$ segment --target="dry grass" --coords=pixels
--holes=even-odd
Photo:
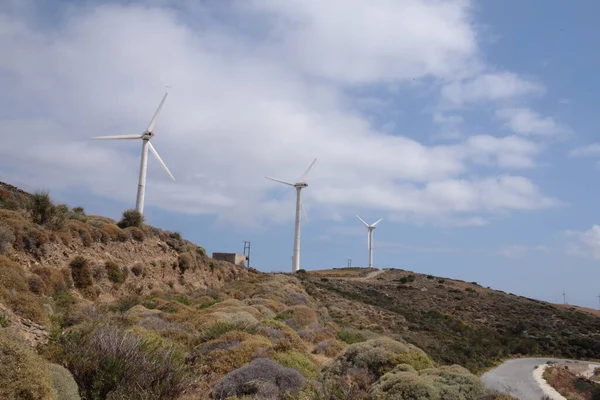
[[[600,398],[600,385],[584,378],[579,377],[565,367],[557,367],[553,366],[547,368],[544,372],[543,378],[555,389],[563,396],[570,400],[595,400]]]
[[[3,256],[0,256],[0,298],[17,314],[21,316],[43,325],[49,325],[49,320],[38,297],[33,294],[29,289],[29,284],[22,269],[15,263]]]

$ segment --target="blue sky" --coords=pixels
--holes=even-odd
[[[252,242],[252,265],[266,272],[291,270],[294,190],[264,179],[264,174],[292,181],[317,157],[302,198],[310,218],[302,227],[302,268],[315,269],[345,266],[350,257],[355,265],[367,264],[366,231],[355,214],[371,222],[384,217],[374,234],[376,266],[400,268],[470,281],[523,295],[561,303],[564,289],[570,303],[597,308],[600,289],[600,228],[597,214],[600,149],[596,133],[599,56],[594,50],[600,34],[595,18],[600,9],[596,2],[533,1],[471,2],[467,0],[287,1],[264,0],[196,2],[181,0],[87,2],[10,0],[0,5],[0,106],[0,179],[29,189],[48,188],[55,200],[115,218],[135,204],[139,142],[91,142],[89,136],[142,132],[167,86],[172,86],[152,141],[178,180],[174,184],[150,158],[145,213],[149,224],[175,230],[211,251],[242,252],[244,239]]]

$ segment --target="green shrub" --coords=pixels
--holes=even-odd
[[[296,271],[296,273],[301,274],[306,274],[306,270],[304,269],[298,269],[300,270]]]
[[[69,265],[71,269],[71,276],[73,280],[75,287],[82,289],[90,287],[94,284],[93,278],[93,274],[92,269],[89,262],[85,257],[81,256],[77,256],[72,259]]]
[[[122,219],[116,225],[122,229],[131,227],[135,227],[139,228],[143,227],[144,219],[143,215],[134,209],[130,209],[123,212]]]
[[[353,369],[367,369],[376,379],[390,371],[396,366],[400,364],[409,364],[417,370],[434,367],[433,362],[425,352],[413,345],[396,341],[386,337],[382,337],[351,345],[330,364],[325,368],[324,373],[328,378],[341,377],[345,375]]]
[[[0,314],[0,327],[5,328],[9,327],[11,325],[11,321],[8,318],[8,317],[3,314]]]
[[[369,331],[363,331],[350,328],[345,328],[337,331],[337,338],[343,342],[349,344],[353,344],[363,342],[367,340],[372,339],[379,336]]]
[[[440,392],[432,378],[425,376],[420,376],[416,374],[408,372],[387,373],[379,379],[372,387],[372,393],[375,398],[384,398],[390,400],[441,400]]]
[[[121,283],[125,281],[126,277],[124,272],[116,262],[110,260],[105,262],[105,269],[109,280],[114,283]]]
[[[57,395],[52,386],[49,374],[47,370],[45,361],[40,357],[30,350],[26,344],[18,343],[6,334],[0,331],[0,383],[0,398],[5,399],[57,399]]]
[[[432,275],[427,275],[427,279],[430,280],[432,280],[436,278]]]
[[[30,214],[33,222],[41,225],[45,224],[49,221],[53,214],[54,209],[54,205],[47,191],[37,191],[30,196],[29,208]]]
[[[285,367],[294,369],[300,372],[303,376],[307,378],[312,379],[316,378],[318,371],[318,367],[311,358],[307,355],[303,353],[296,351],[292,351],[288,352],[282,353],[277,353],[273,356],[273,360]]]
[[[57,393],[59,400],[80,400],[79,392],[77,384],[74,379],[72,374],[65,368],[57,364],[50,364],[49,371],[53,387]]]

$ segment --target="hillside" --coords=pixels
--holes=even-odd
[[[285,399],[289,400],[372,399],[430,399],[443,400],[509,399],[487,391],[475,374],[506,358],[530,353],[582,358],[600,358],[600,319],[592,314],[482,288],[476,284],[415,274],[400,270],[383,270],[374,274],[364,269],[339,269],[293,274],[267,274],[210,259],[202,247],[183,239],[179,234],[147,226],[136,215],[126,211],[121,221],[86,215],[83,209],[53,204],[45,193],[28,194],[4,183],[0,190],[0,398],[55,399]]]

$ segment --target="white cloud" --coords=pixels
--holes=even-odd
[[[310,76],[322,77],[341,83],[362,84],[374,82],[404,80],[428,76],[441,77],[453,77],[476,65],[477,44],[472,22],[471,2],[464,0],[439,1],[435,0],[375,0],[367,2],[360,0],[331,0],[326,2],[319,0],[251,0],[251,7],[274,15],[272,22],[275,27],[272,32],[275,38],[274,50],[295,68],[299,67]]]
[[[56,27],[35,28],[32,21],[15,14],[0,14],[0,79],[5,86],[0,98],[5,117],[0,117],[0,167],[19,179],[50,188],[80,186],[102,196],[134,203],[140,143],[134,142],[90,142],[89,136],[140,132],[145,128],[167,84],[173,87],[156,127],[155,146],[178,180],[172,183],[152,158],[149,163],[147,204],[179,212],[219,214],[220,218],[239,223],[253,223],[258,217],[281,222],[292,218],[294,191],[264,179],[264,174],[291,181],[300,175],[315,156],[319,159],[309,178],[310,187],[303,194],[312,214],[338,218],[364,206],[385,212],[432,215],[538,209],[557,205],[525,177],[506,175],[467,179],[473,167],[482,163],[498,169],[532,167],[539,149],[534,143],[514,136],[499,138],[481,134],[448,146],[427,146],[412,139],[377,131],[363,115],[349,110],[346,85],[406,80],[418,75],[450,80],[460,78],[462,69],[468,70],[475,62],[478,51],[467,1],[379,1],[376,5],[360,2],[272,1],[231,3],[260,15],[268,24],[251,45],[246,33],[211,25],[207,17],[200,27],[183,24],[181,15],[167,8],[110,5],[73,8]],[[458,93],[461,99],[504,96],[493,78],[475,79]],[[513,94],[526,92],[527,87],[517,90],[519,78],[510,74]],[[480,224],[484,216],[460,216],[459,220]]]
[[[581,232],[573,231],[568,231],[567,235],[575,238],[578,241],[570,244],[568,248],[568,253],[579,256],[586,257],[590,257],[600,261],[600,225],[593,225],[589,230]]]
[[[553,118],[540,116],[537,112],[526,108],[504,108],[496,111],[496,116],[505,121],[505,125],[517,134],[528,135],[555,136],[569,133],[569,129],[565,126],[556,122]]]
[[[540,94],[544,93],[544,88],[541,84],[520,77],[516,74],[509,72],[499,72],[495,73],[483,73],[467,79],[450,83],[445,86],[442,90],[442,97],[447,101],[455,105],[461,105],[472,102],[505,100],[523,96]]]
[[[569,155],[573,157],[592,156],[596,156],[600,155],[600,143],[594,143],[589,145],[577,148],[570,151]]]
[[[546,246],[542,245],[529,246],[527,245],[509,245],[502,247],[499,251],[500,254],[505,257],[514,259],[521,258],[532,252],[541,253],[547,253],[552,250]]]

